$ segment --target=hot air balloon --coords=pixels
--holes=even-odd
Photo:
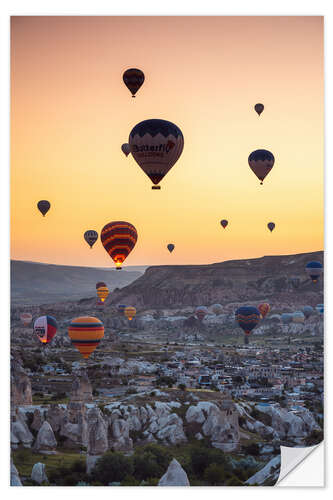
[[[57,323],[55,318],[51,316],[47,315],[46,316],[42,316],[36,319],[34,323],[34,332],[42,344],[48,344],[52,340],[56,333],[57,329]]]
[[[286,324],[290,324],[292,322],[293,318],[293,314],[291,313],[284,313],[281,315],[281,319],[282,323],[286,325]]]
[[[84,238],[90,247],[91,249],[96,241],[97,241],[98,237],[98,233],[94,230],[87,230],[84,234]]]
[[[267,303],[261,303],[260,305],[259,303],[258,309],[261,314],[261,315],[264,319],[270,310],[270,305]]]
[[[51,205],[49,201],[45,200],[40,200],[37,204],[38,209],[42,214],[44,218],[46,214],[49,210]]]
[[[317,304],[316,307],[316,311],[320,313],[321,314],[325,313],[324,312],[324,304]]]
[[[32,315],[29,313],[24,312],[26,313],[20,313],[20,319],[24,326],[27,326],[31,323],[32,319]]]
[[[144,73],[139,69],[133,68],[126,70],[123,75],[123,80],[126,86],[130,91],[134,99],[135,95],[142,85],[145,79]]]
[[[272,232],[273,231],[275,227],[275,223],[273,222],[269,222],[267,225],[268,229]]]
[[[240,327],[246,335],[249,335],[253,329],[257,326],[260,320],[260,311],[256,307],[248,306],[240,306],[235,312],[235,317]]]
[[[204,318],[208,313],[208,311],[207,307],[203,306],[198,306],[195,311],[195,314],[197,318],[200,322],[202,322]]]
[[[104,302],[106,298],[107,298],[109,294],[109,290],[108,290],[107,286],[102,286],[104,287],[99,287],[97,290],[97,295],[101,301],[102,302]]]
[[[130,145],[128,143],[124,143],[121,147],[122,151],[126,156],[127,157],[130,153]]]
[[[264,109],[264,105],[260,103],[256,103],[258,104],[255,104],[254,108],[258,115],[260,116]]]
[[[136,313],[136,308],[131,306],[126,306],[124,310],[124,313],[125,315],[128,319],[130,321],[135,317]]]
[[[122,314],[124,314],[125,309],[127,306],[123,304],[119,304],[117,307],[117,311]]]
[[[303,313],[306,319],[308,319],[312,314],[314,310],[313,311],[313,307],[309,306],[304,306],[303,309]]]
[[[168,249],[171,254],[173,250],[174,250],[175,246],[174,244],[168,244],[167,246],[167,250]]]
[[[295,323],[304,323],[305,317],[302,311],[295,311],[292,316],[292,321]]]
[[[135,227],[128,222],[120,221],[115,221],[109,223],[104,226],[101,232],[101,241],[106,251],[115,263],[117,270],[121,269],[122,264],[134,247],[136,243],[138,235]]]
[[[275,160],[273,154],[269,151],[262,149],[251,152],[250,156],[249,154],[248,162],[251,169],[255,174],[263,185],[263,181],[273,167]]]
[[[219,315],[223,313],[223,308],[221,304],[213,304],[211,307],[212,311],[215,315]]]
[[[317,283],[317,282],[323,271],[323,267],[322,264],[318,261],[311,261],[306,265],[305,269],[307,273],[311,279],[313,283]]]
[[[104,336],[104,327],[102,321],[94,317],[84,316],[86,317],[79,317],[72,320],[68,328],[68,334],[73,344],[79,351],[83,357],[87,359],[96,348]]]
[[[96,285],[96,290],[99,288],[103,287],[107,287],[107,285],[103,282],[97,282]]]
[[[164,177],[177,161],[182,153],[184,145],[184,139],[181,130],[174,124],[168,121],[157,119],[150,119],[138,123],[132,130],[129,137],[129,142],[132,155],[135,160],[147,176],[150,178],[154,185],[151,189],[161,189],[158,185]]]
[[[223,219],[223,220],[220,221],[220,223],[224,229],[226,228],[228,224],[228,220]]]

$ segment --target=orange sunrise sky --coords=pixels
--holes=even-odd
[[[207,264],[226,260],[323,250],[323,150],[324,132],[323,17],[49,17],[12,17],[11,26],[11,258],[58,264],[115,267],[98,239],[92,251],[82,237],[86,229],[99,231],[107,223],[117,219],[132,222],[138,231],[138,243],[124,265],[185,264]],[[175,123],[184,134],[184,150],[179,160],[162,181],[160,191],[152,191],[150,181],[131,156],[126,158],[120,149],[135,124],[148,118],[161,118]],[[275,155],[275,165],[262,186],[248,165],[248,156],[254,149],[268,149]],[[122,80],[123,71],[133,66],[145,72],[145,82],[134,100]],[[40,199],[49,199],[52,207],[44,219],[35,206]],[[266,106],[260,118],[252,107],[260,101]],[[175,243],[175,251],[170,255],[166,248],[167,243]],[[224,231],[220,225],[220,219],[228,219],[229,225]],[[277,225],[271,234],[266,226],[271,220]]]

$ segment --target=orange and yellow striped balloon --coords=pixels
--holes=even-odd
[[[131,306],[127,306],[124,311],[125,316],[131,321],[135,316],[136,314],[136,308],[135,308]]]
[[[109,293],[109,291],[107,287],[105,286],[101,287],[100,286],[97,290],[97,294],[99,298],[103,303],[105,299],[106,299]]]
[[[73,345],[77,348],[83,357],[87,359],[96,348],[101,340],[104,336],[104,325],[99,319],[94,317],[85,316],[73,319],[70,324],[68,329],[68,333]]]
[[[262,303],[258,306],[258,310],[260,311],[262,318],[266,318],[265,317],[268,313],[270,310],[270,305],[267,303]]]

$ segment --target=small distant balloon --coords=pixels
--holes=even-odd
[[[297,311],[293,313],[292,320],[295,323],[304,323],[305,317],[305,316],[302,311]]]
[[[272,232],[273,231],[275,227],[275,223],[273,222],[269,222],[267,225],[268,229]]]
[[[128,307],[124,304],[119,304],[117,307],[117,311],[122,314],[124,314],[125,308]]]
[[[122,151],[126,156],[127,157],[130,153],[130,145],[128,143],[124,143],[121,147]]]
[[[135,317],[136,313],[136,308],[131,306],[127,306],[126,308],[125,306],[124,313],[125,315],[128,319],[130,321]]]
[[[281,316],[281,320],[284,325],[289,324],[293,321],[293,314],[291,313],[283,313]]]
[[[259,303],[258,309],[263,317],[264,319],[270,310],[270,305],[267,303],[261,303],[260,305]]]
[[[215,315],[219,315],[223,313],[223,309],[222,305],[217,303],[218,304],[213,304],[211,307],[212,311]]]
[[[275,159],[272,153],[268,150],[260,149],[261,150],[256,150],[251,153],[248,158],[248,162],[251,169],[255,174],[263,185],[263,181],[273,167],[275,162]]]
[[[107,298],[109,294],[109,290],[108,290],[107,286],[102,286],[97,289],[97,295],[101,301],[102,302],[104,302],[106,298]]]
[[[200,322],[202,322],[204,318],[208,313],[208,311],[207,307],[203,306],[198,306],[195,311],[195,314],[197,318]]]
[[[23,313],[20,315],[20,319],[24,326],[28,326],[31,323],[32,319],[32,315],[29,313]]]
[[[255,307],[251,306],[240,306],[235,312],[235,318],[240,328],[244,331],[245,335],[250,335],[251,331],[257,326],[260,320],[261,315],[259,310]]]
[[[49,210],[51,206],[50,202],[46,200],[40,200],[37,204],[38,209],[42,214],[45,217],[46,214]]]
[[[223,219],[223,220],[220,221],[221,226],[225,229],[226,228],[228,224],[228,220]]]
[[[321,314],[325,313],[324,312],[324,304],[317,304],[315,308],[317,312],[319,312]]]
[[[90,247],[91,249],[96,241],[97,241],[98,237],[98,233],[94,230],[87,230],[84,234],[84,238]]]
[[[167,245],[167,249],[168,249],[170,253],[172,253],[175,247],[175,245],[170,243],[170,244]]]
[[[96,290],[99,288],[108,286],[103,282],[97,282],[96,285]]]
[[[317,282],[319,278],[322,274],[323,272],[323,268],[322,264],[318,261],[309,261],[311,262],[307,263],[305,268],[306,272],[311,279],[313,283],[317,283]]]
[[[307,305],[303,307],[303,314],[304,314],[306,319],[307,319],[311,316],[314,311],[313,307],[308,305]]]
[[[130,91],[132,95],[133,98],[144,82],[145,78],[144,73],[139,69],[135,68],[131,68],[127,70],[126,70],[123,75],[123,80],[126,86]]]
[[[254,107],[255,110],[259,116],[260,116],[264,109],[264,105],[260,103],[257,103]]]

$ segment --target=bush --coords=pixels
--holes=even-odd
[[[244,446],[243,447],[244,451],[247,455],[258,456],[259,456],[260,452],[260,448],[258,444],[256,443],[251,443],[250,445]]]
[[[172,459],[172,455],[166,448],[156,444],[150,444],[136,450],[133,456],[134,470],[134,475],[136,479],[145,480],[156,477],[160,478],[166,471]]]
[[[214,464],[226,466],[226,462],[224,454],[221,450],[208,448],[198,445],[194,445],[190,451],[190,464],[192,472],[198,479],[202,478],[206,469],[210,464]]]
[[[112,482],[118,482],[124,480],[127,475],[132,475],[134,470],[132,458],[124,456],[122,453],[116,452],[107,452],[98,460],[94,468],[91,473],[92,478],[97,481],[102,483],[103,485],[107,485]]]
[[[214,486],[223,484],[225,479],[225,471],[223,465],[217,465],[216,463],[212,463],[205,469],[204,474],[204,478],[209,484]]]
[[[83,461],[78,460],[73,463],[71,467],[60,467],[53,470],[48,474],[49,482],[58,486],[76,486],[78,482],[88,482],[88,477],[86,473],[86,467]]]

